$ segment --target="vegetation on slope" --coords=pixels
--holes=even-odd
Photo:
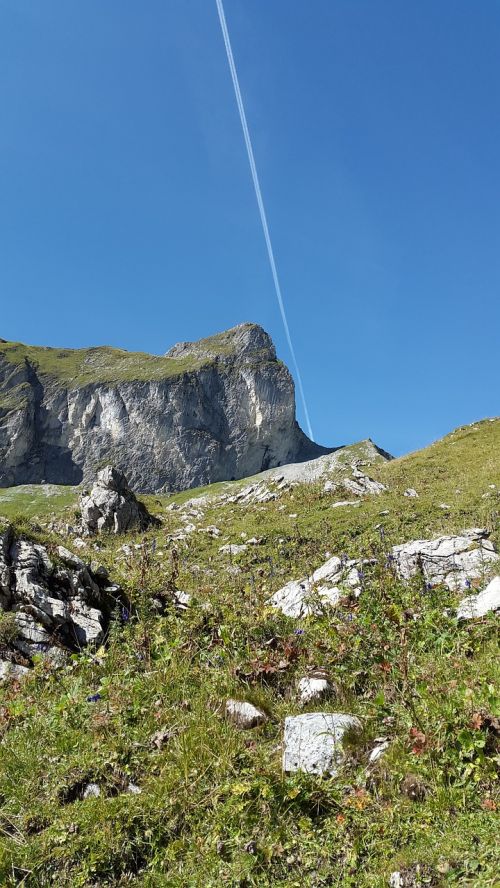
[[[300,485],[273,502],[242,505],[204,499],[202,520],[192,519],[199,528],[217,525],[219,538],[197,529],[180,543],[168,539],[182,524],[179,511],[165,510],[174,499],[147,497],[148,506],[163,517],[163,526],[138,537],[99,539],[86,557],[99,558],[129,591],[134,611],[118,613],[106,648],[73,657],[68,667],[52,671],[40,661],[29,680],[0,690],[0,882],[7,885],[46,886],[354,886],[364,888],[388,885],[391,871],[401,870],[418,885],[492,886],[498,884],[497,828],[499,743],[498,617],[458,624],[454,613],[459,597],[445,588],[427,590],[418,579],[406,587],[396,579],[386,557],[391,544],[475,526],[486,526],[499,545],[500,421],[488,421],[459,430],[425,451],[369,469],[389,490],[354,507],[332,509],[333,495],[324,493],[321,484]],[[334,699],[307,708],[356,713],[365,726],[337,779],[281,774],[280,748],[284,716],[298,712],[296,681],[312,667],[325,669],[336,689]],[[297,579],[322,564],[328,553],[377,557],[377,565],[367,571],[360,599],[345,598],[337,608],[297,622],[268,607],[269,596],[290,579]],[[223,703],[229,696],[254,702],[270,715],[266,725],[243,733],[223,719]],[[53,546],[69,542],[30,518],[26,508],[17,528]],[[262,540],[234,558],[218,551],[223,543],[243,543],[242,534]],[[377,737],[389,737],[389,748],[374,768],[367,768],[367,755]],[[170,601],[175,589],[192,594],[190,607],[181,614]],[[82,788],[90,782],[100,786],[100,797],[81,799]],[[402,496],[408,486],[418,490],[418,499]],[[59,513],[71,522],[73,507]],[[126,791],[131,782],[141,794]]]
[[[29,362],[41,376],[51,377],[62,384],[70,384],[74,389],[93,383],[112,383],[146,381],[158,381],[174,377],[186,372],[193,371],[210,364],[218,357],[229,357],[235,350],[233,331],[229,330],[194,343],[191,353],[182,357],[158,356],[140,352],[131,352],[106,346],[77,349],[61,349],[28,345],[0,340],[0,356],[15,367]],[[10,398],[8,406],[18,406],[18,391],[14,402],[8,392],[4,399]],[[0,407],[5,406],[0,400]]]

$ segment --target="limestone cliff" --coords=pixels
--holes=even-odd
[[[226,332],[195,343],[180,343],[162,357],[102,347],[77,350],[34,347],[0,340],[0,486],[39,482],[73,484],[93,479],[99,466],[111,462],[126,474],[133,489],[144,492],[181,489],[222,480],[244,477],[269,468],[323,454],[326,450],[313,444],[301,431],[295,419],[294,385],[288,369],[278,360],[270,336],[258,325],[242,324]]]

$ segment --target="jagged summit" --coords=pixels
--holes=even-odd
[[[145,492],[180,489],[249,476],[269,468],[306,459],[329,452],[310,441],[296,423],[293,379],[285,365],[277,359],[271,337],[258,325],[246,323],[194,343],[180,343],[161,356],[104,347],[81,349],[46,348],[0,341],[0,486],[33,483],[75,484],[92,479],[100,466],[110,462],[125,473],[134,489]]]
[[[247,322],[236,326],[224,332],[193,342],[181,342],[175,345],[166,352],[165,357],[170,358],[181,358],[192,357],[200,359],[209,359],[238,356],[243,357],[257,357],[263,360],[276,361],[276,350],[269,334],[259,325]]]

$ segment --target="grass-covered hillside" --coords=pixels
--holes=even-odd
[[[72,349],[35,346],[0,340],[0,356],[15,369],[28,363],[35,368],[39,376],[48,377],[65,386],[70,384],[73,389],[93,383],[114,383],[165,380],[183,373],[193,371],[211,363],[218,358],[227,358],[237,352],[239,342],[246,331],[259,330],[256,325],[244,324],[238,327],[186,345],[192,346],[178,356],[160,356],[139,352],[132,352],[106,346]],[[8,391],[0,398],[0,408],[18,407],[22,392],[19,385],[14,394]],[[263,359],[269,358],[268,354],[263,354]]]
[[[21,684],[4,684],[0,691],[0,884],[8,886],[226,886],[388,886],[392,872],[400,872],[399,886],[498,886],[498,771],[500,748],[498,616],[458,623],[455,613],[461,595],[444,586],[428,589],[418,576],[406,586],[396,578],[388,554],[392,545],[475,527],[486,527],[500,550],[500,419],[460,429],[423,451],[389,462],[378,460],[362,469],[388,488],[381,495],[363,497],[359,504],[332,508],[334,502],[355,499],[339,490],[324,492],[324,480],[277,490],[277,498],[269,501],[230,501],[245,486],[241,482],[173,497],[144,498],[162,524],[142,535],[91,539],[78,555],[105,565],[130,596],[133,610],[117,612],[108,640],[99,650],[73,655],[66,666],[55,668],[40,662]],[[362,732],[347,742],[344,762],[336,778],[281,772],[283,724],[287,715],[316,710],[354,714],[362,721]],[[336,607],[297,621],[270,607],[269,597],[287,582],[310,574],[331,555],[369,558],[359,597],[345,595]],[[64,531],[78,522],[76,491],[19,488],[0,492],[0,510],[21,533],[45,543],[53,554],[60,543],[71,549],[74,537]],[[267,714],[267,723],[244,732],[223,717],[227,698],[252,702]],[[333,691],[327,700],[300,706],[297,681],[314,670],[328,676]],[[383,737],[387,749],[375,764],[369,764],[369,753]],[[185,611],[173,605],[176,590],[191,595]],[[0,617],[0,634],[12,631],[12,623]],[[220,552],[229,543],[247,548]],[[412,487],[419,496],[403,496]]]

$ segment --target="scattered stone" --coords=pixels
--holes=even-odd
[[[450,506],[448,504],[444,503],[440,503],[439,506],[440,509],[448,511],[450,510]]]
[[[414,488],[409,488],[405,490],[403,495],[406,497],[411,498],[419,498],[419,494],[417,492]]]
[[[298,581],[291,581],[275,593],[270,600],[271,605],[280,609],[285,615],[298,618],[319,613],[326,606],[335,606],[343,594],[357,594],[361,585],[360,572],[363,562],[356,560],[345,560],[334,556],[314,572],[311,577],[304,578]]]
[[[242,572],[242,568],[237,565],[227,565],[225,569],[228,574],[232,576],[236,576],[241,574]]]
[[[31,671],[26,667],[4,660],[0,660],[0,683],[7,681],[19,681]]]
[[[100,797],[101,793],[100,787],[95,783],[89,783],[83,790],[82,798],[85,799],[92,798],[96,798]]]
[[[486,588],[476,595],[472,595],[462,600],[458,608],[457,615],[458,619],[466,620],[483,617],[490,612],[500,610],[500,576],[495,576],[489,583]]]
[[[484,529],[471,528],[455,536],[445,536],[430,540],[417,540],[393,547],[391,551],[395,568],[401,579],[407,580],[420,573],[431,586],[446,584],[453,592],[466,587],[470,580],[481,580],[487,569],[500,561],[500,556],[496,553],[493,544],[488,540],[489,532]]]
[[[375,738],[376,746],[372,749],[369,755],[368,761],[370,765],[372,765],[379,761],[390,746],[390,742],[389,738],[385,737]]]
[[[430,888],[430,886],[436,886],[442,882],[437,878],[430,866],[417,863],[410,867],[404,870],[398,871],[392,873],[389,881],[390,888],[425,888]]]
[[[299,702],[303,705],[313,702],[317,702],[323,699],[329,695],[332,689],[330,683],[326,677],[320,675],[316,676],[312,675],[301,678],[298,683],[298,690]]]
[[[227,544],[219,547],[219,552],[223,554],[227,554],[231,556],[236,556],[244,552],[247,548],[247,544]]]
[[[342,739],[347,731],[361,729],[361,722],[355,716],[339,713],[324,713],[320,712],[287,717],[285,720],[284,735],[283,768],[285,772],[303,771],[307,773],[336,775],[343,758]]]
[[[355,465],[352,468],[352,479],[346,478],[342,480],[342,486],[356,496],[375,495],[379,495],[387,490],[386,486],[380,482],[376,481],[365,474]]]
[[[360,505],[360,501],[358,500],[354,501],[350,500],[351,501],[348,500],[344,501],[340,501],[336,502],[331,505],[331,508],[338,508],[343,507],[352,506],[356,507]]]
[[[203,528],[199,528],[199,531],[206,533],[214,538],[220,537],[221,533],[220,529],[214,525],[210,525]]]
[[[137,785],[133,783],[129,783],[127,787],[126,792],[132,794],[137,795],[142,793],[142,789]]]
[[[143,530],[152,524],[158,524],[157,520],[150,515],[144,505],[138,501],[128,486],[127,480],[124,474],[111,466],[107,466],[98,472],[97,480],[90,493],[82,495],[80,502],[83,532],[87,535],[108,531],[116,534],[134,530]]]
[[[73,541],[72,545],[76,548],[81,550],[82,549],[87,548],[87,543],[80,537],[76,537]]]
[[[242,729],[251,729],[260,725],[267,721],[267,717],[264,712],[259,709],[249,702],[234,700],[236,699],[227,699],[225,708],[226,718],[238,727]]]
[[[187,610],[189,606],[191,601],[191,597],[189,593],[182,592],[182,591],[177,590],[174,592],[175,606],[180,610]]]

